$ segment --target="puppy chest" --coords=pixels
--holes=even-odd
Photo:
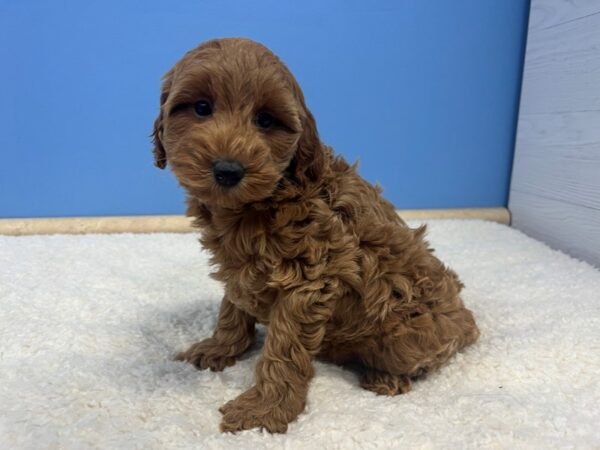
[[[263,284],[261,288],[253,283],[247,284],[242,280],[232,280],[226,285],[226,290],[230,301],[239,308],[257,319],[261,323],[266,325],[269,321],[270,310],[277,299],[277,291]]]

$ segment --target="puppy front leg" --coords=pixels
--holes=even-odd
[[[219,409],[222,414],[221,431],[233,431],[261,427],[272,433],[284,433],[287,429],[288,423],[295,419],[304,409],[309,383],[314,373],[312,359],[318,352],[325,333],[325,324],[331,315],[331,302],[325,300],[318,290],[311,293],[303,292],[291,293],[280,298],[271,313],[263,354],[257,365],[255,375],[256,385]]]
[[[223,298],[220,309],[217,325],[212,337],[194,344],[187,350],[178,354],[176,360],[189,362],[201,370],[209,368],[213,371],[220,371],[227,367],[235,364],[235,358],[249,348],[255,342],[255,319],[229,301],[226,294]]]

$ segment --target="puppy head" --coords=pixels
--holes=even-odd
[[[206,42],[188,53],[165,75],[162,87],[160,113],[155,122],[153,132],[155,164],[162,169],[169,164],[181,184],[191,196],[208,205],[234,208],[265,199],[273,194],[284,176],[291,175],[299,183],[308,183],[318,178],[323,161],[323,153],[312,114],[306,107],[301,89],[285,65],[264,46],[246,39],[220,39]]]

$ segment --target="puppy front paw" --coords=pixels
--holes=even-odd
[[[189,347],[187,350],[176,355],[175,360],[188,362],[194,365],[197,369],[202,370],[210,368],[213,371],[221,371],[226,367],[235,365],[235,357],[226,355],[227,349],[222,346],[213,338],[208,338]]]
[[[270,399],[263,395],[255,386],[239,396],[235,399],[230,401],[220,408],[219,410],[223,415],[220,427],[221,432],[233,432],[255,428],[262,428],[271,433],[285,433],[288,427],[288,423],[295,419],[304,407],[304,401],[297,404],[286,404],[279,399]]]

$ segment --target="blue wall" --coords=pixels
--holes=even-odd
[[[386,196],[401,208],[506,206],[512,156],[528,4],[528,0],[385,0],[369,2],[362,0],[277,0],[81,1],[0,0],[0,156],[0,217],[147,214],[167,214],[183,212],[183,194],[171,173],[153,168],[149,135],[158,106],[159,78],[184,52],[207,38],[227,36],[246,36],[265,43],[285,60],[304,88],[308,103],[317,118],[322,139],[352,161],[359,158],[361,175],[384,186]]]

